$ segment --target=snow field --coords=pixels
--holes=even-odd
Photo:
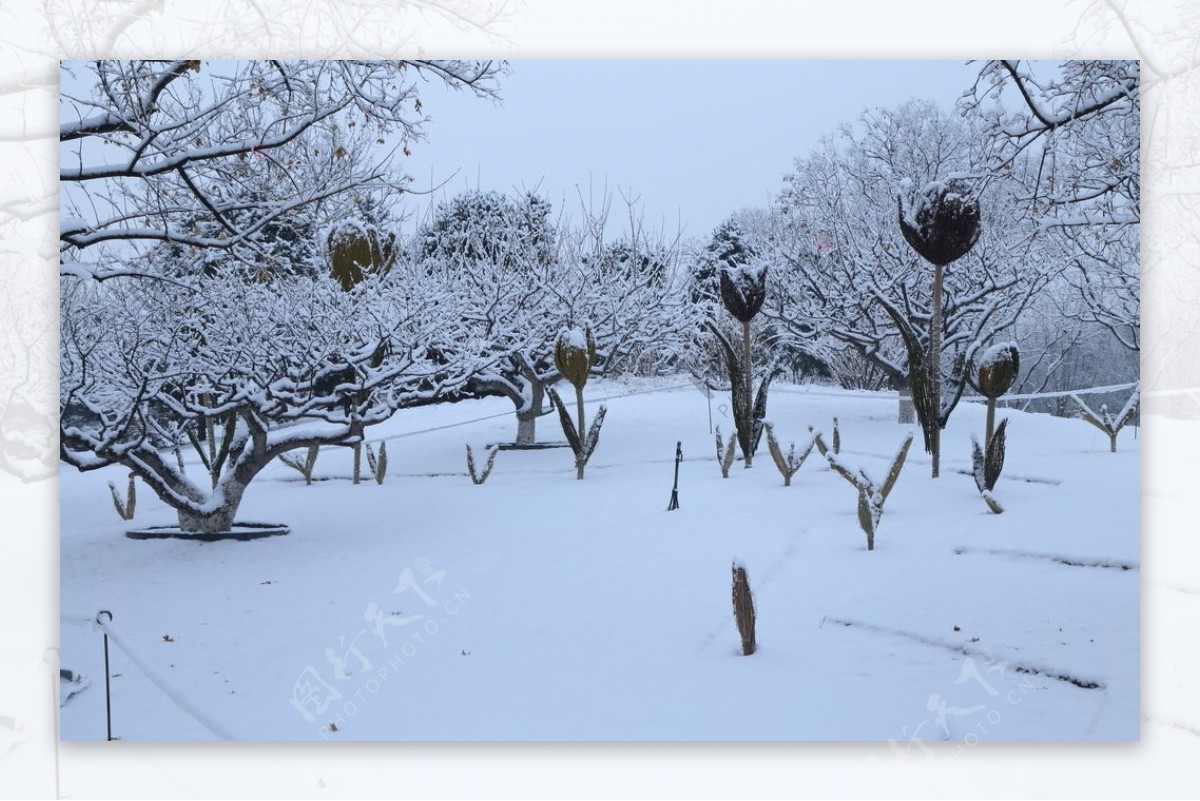
[[[402,411],[367,435],[372,442],[389,437],[386,484],[350,485],[350,450],[330,447],[320,455],[313,487],[281,463],[270,466],[247,490],[240,518],[292,524],[291,535],[247,542],[132,541],[111,508],[106,481],[123,486],[123,471],[61,472],[62,664],[90,676],[92,686],[61,710],[64,739],[104,739],[101,634],[87,622],[100,608],[112,610],[123,637],[181,693],[242,740],[895,740],[897,752],[914,753],[932,741],[1137,739],[1139,730],[1139,451],[1133,428],[1121,433],[1118,454],[1109,454],[1107,438],[1084,422],[999,410],[1010,420],[1007,463],[995,493],[1008,512],[989,514],[969,475],[970,435],[983,429],[984,406],[963,403],[943,435],[943,476],[932,481],[917,427],[897,425],[895,396],[778,384],[768,409],[782,448],[808,443],[810,424],[829,435],[838,416],[844,461],[879,478],[909,430],[916,438],[899,481],[886,504],[872,553],[856,519],[856,493],[814,450],[786,489],[762,442],[754,467],[721,478],[703,396],[690,387],[612,398],[599,445],[580,483],[568,448],[500,453],[488,483],[477,487],[465,476],[465,446],[512,439],[516,424],[508,400],[490,399]],[[213,739],[116,649],[112,650],[114,733],[130,740]],[[742,658],[730,600],[730,565],[737,558],[747,566],[756,602],[758,654]],[[172,522],[173,514],[139,483],[137,526]],[[677,385],[677,378],[654,382],[589,382],[588,398]],[[683,442],[679,510],[668,513],[676,439]],[[727,438],[734,431],[726,396],[716,396],[712,416]],[[539,440],[561,440],[556,416],[539,420]]]

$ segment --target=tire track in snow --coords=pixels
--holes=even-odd
[[[1042,553],[1012,549],[991,549],[968,546],[963,546],[953,549],[956,555],[968,555],[975,554],[1008,557],[1015,559],[1046,561],[1074,567],[1086,567],[1124,571],[1135,571],[1140,570],[1139,565],[1118,560],[1092,559],[1049,553]]]
[[[963,644],[935,637],[931,637],[900,629],[847,618],[828,617],[827,622],[846,627],[855,627],[871,633],[902,638],[914,642],[932,647],[940,648],[966,656],[973,656],[983,650],[988,650],[996,658],[1012,666],[1015,672],[1046,677],[1071,684],[1081,689],[1092,690],[1107,690],[1106,685],[1101,681],[1081,677],[1061,669],[1040,665],[1035,665],[1014,659],[1004,658],[989,649],[973,649]]]

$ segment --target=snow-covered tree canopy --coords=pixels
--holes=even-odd
[[[987,168],[992,179],[1017,184],[1021,210],[1058,245],[1071,267],[1066,276],[1083,305],[1064,304],[1063,311],[1081,322],[1104,327],[1126,348],[1140,350],[1140,63],[1134,60],[1065,61],[1055,72],[1037,73],[1032,65],[1018,61],[990,61],[983,64],[978,81],[960,102],[963,109],[982,120],[988,154]],[[1008,103],[993,102],[1003,95]]]
[[[1061,224],[1131,224],[1140,220],[1140,64],[1136,61],[1092,60],[1063,62],[1057,75],[1036,75],[1029,64],[1010,60],[985,61],[975,85],[963,96],[962,107],[984,120],[988,149],[988,166],[995,174],[1034,167],[1035,180],[1029,182],[1029,198]],[[1007,104],[992,103],[1008,88],[1015,101]]]
[[[398,264],[389,226],[392,206],[407,179],[391,170],[390,152],[422,136],[425,118],[416,89],[421,80],[437,79],[488,96],[502,65],[491,62],[112,62],[64,65],[61,127],[63,198],[60,346],[61,458],[85,471],[119,463],[140,477],[177,512],[185,530],[227,530],[247,485],[271,460],[293,448],[360,441],[366,427],[385,420],[401,406],[432,402],[454,394],[493,360],[460,315],[461,305],[447,287],[406,261]],[[195,481],[181,455],[190,444],[202,462],[204,481]],[[365,251],[380,263],[370,264],[348,232],[373,232]]]
[[[390,153],[423,136],[425,121],[418,90],[420,82],[432,79],[482,95],[494,95],[502,63],[487,61],[270,61],[232,62],[172,61],[66,62],[62,68],[60,171],[63,193],[60,247],[63,272],[101,278],[122,274],[113,253],[161,241],[206,250],[256,249],[259,236],[303,207],[361,188],[376,186],[402,187],[406,178],[392,170]],[[365,157],[363,145],[372,145],[379,156]]]
[[[896,387],[907,386],[907,356],[888,306],[923,340],[928,338],[930,318],[930,265],[909,247],[896,220],[896,195],[921,195],[920,189],[942,179],[965,180],[979,173],[978,132],[970,122],[942,113],[930,104],[915,101],[895,109],[866,112],[856,127],[845,127],[808,156],[797,160],[774,214],[776,227],[768,242],[757,248],[782,265],[773,275],[773,288],[763,314],[807,337],[822,337],[834,347],[850,347],[887,373]],[[1012,189],[996,182],[979,198],[982,234],[975,248],[947,268],[944,305],[944,345],[948,356],[976,351],[993,337],[1011,328],[1032,299],[1064,265],[1044,256],[1035,228],[1013,210]]]
[[[415,256],[419,259],[435,259],[454,264],[485,262],[513,271],[533,270],[550,264],[554,258],[557,236],[550,202],[535,194],[529,193],[513,198],[497,192],[468,191],[432,208],[430,217],[414,239]]]
[[[136,474],[180,513],[181,524],[198,530],[228,527],[246,485],[270,460],[294,448],[359,439],[365,427],[385,420],[401,406],[429,401],[457,390],[488,362],[462,356],[474,349],[453,305],[437,286],[417,272],[398,268],[383,277],[369,277],[348,291],[330,277],[289,277],[265,283],[236,270],[183,287],[174,282],[125,278],[103,283],[71,281],[63,287],[60,361],[61,457],[84,471],[118,463]],[[215,421],[224,463],[204,466],[212,479],[211,488],[188,475],[178,449],[198,442],[210,421]]]
[[[646,230],[633,218],[627,231],[615,239],[605,237],[607,208],[594,214],[585,208],[577,221],[559,219],[552,223],[550,202],[535,196],[509,198],[493,193],[470,192],[439,205],[414,237],[411,251],[425,273],[438,277],[457,300],[462,316],[489,354],[497,357],[494,369],[478,373],[469,384],[476,394],[502,394],[515,404],[518,420],[518,443],[534,443],[536,417],[549,411],[543,405],[545,388],[562,378],[552,358],[561,328],[591,326],[598,347],[593,371],[606,372],[636,363],[649,370],[666,363],[677,354],[687,325],[679,320],[691,312],[685,300],[674,243]]]

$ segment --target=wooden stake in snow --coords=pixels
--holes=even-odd
[[[732,597],[735,617],[742,644],[743,655],[753,655],[756,650],[756,643],[755,626],[756,618],[753,599],[745,566],[738,561],[734,561],[732,565]]]

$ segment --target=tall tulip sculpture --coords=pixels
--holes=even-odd
[[[762,308],[766,295],[767,265],[762,264],[721,268],[720,285],[722,301],[729,312],[742,325],[742,340],[740,353],[727,335],[711,322],[706,325],[715,337],[725,357],[730,375],[732,407],[738,443],[744,455],[744,467],[749,468],[761,436],[766,412],[767,395],[772,376],[768,373],[760,386],[756,397],[753,390],[752,337],[751,322]]]
[[[906,210],[903,198],[899,199],[899,225],[904,238],[913,249],[934,267],[928,353],[922,353],[916,336],[904,336],[908,351],[914,405],[925,436],[926,451],[932,455],[932,477],[938,478],[940,465],[940,433],[961,390],[946,410],[942,407],[941,343],[943,322],[943,286],[946,266],[967,254],[977,242],[980,232],[980,208],[968,184],[960,179],[929,183],[918,195],[911,208]],[[905,325],[898,320],[896,312],[885,305],[904,333]]]

